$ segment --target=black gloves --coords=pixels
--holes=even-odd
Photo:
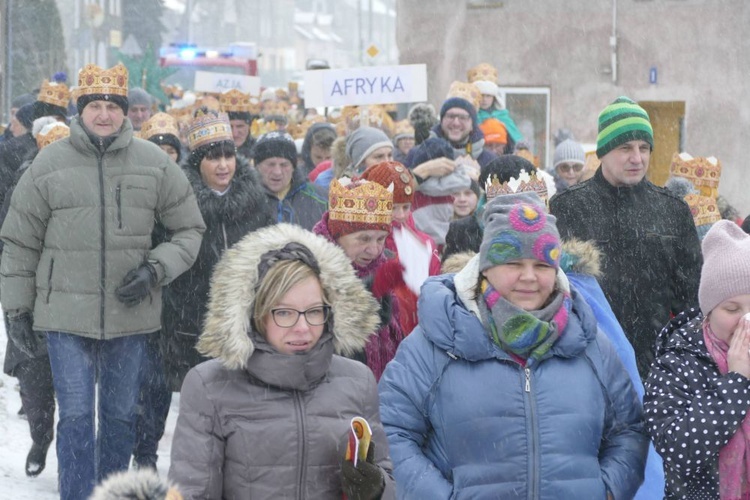
[[[385,482],[381,468],[377,465],[373,463],[374,459],[374,442],[371,442],[369,447],[366,461],[359,460],[356,468],[350,460],[344,460],[341,467],[342,485],[343,490],[346,495],[348,500],[377,500],[381,498],[385,487]]]
[[[33,329],[33,318],[31,313],[23,313],[17,316],[8,317],[8,336],[18,349],[28,356],[33,357],[38,347],[39,339],[37,334]]]
[[[157,272],[150,263],[146,262],[139,267],[128,272],[124,278],[122,284],[115,290],[116,298],[128,307],[132,307],[138,305],[143,299],[149,295],[151,288],[155,285],[157,278]]]

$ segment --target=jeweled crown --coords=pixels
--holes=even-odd
[[[147,140],[152,137],[159,135],[171,134],[179,138],[179,133],[176,121],[174,117],[166,113],[161,112],[154,115],[147,121],[143,124],[140,133],[140,137]]]
[[[202,146],[213,143],[233,140],[228,114],[220,112],[216,113],[211,111],[205,113],[199,108],[191,123],[188,132],[188,145],[191,152]]]
[[[522,192],[528,192],[532,191],[536,192],[545,204],[546,206],[548,202],[548,195],[546,183],[533,172],[530,176],[525,170],[521,170],[518,178],[511,178],[508,182],[500,183],[496,175],[494,175],[488,178],[485,185],[485,194],[488,201],[498,196]]]
[[[78,80],[78,86],[75,91],[76,98],[86,95],[98,94],[128,96],[128,70],[121,62],[109,69],[104,69],[94,64],[88,64],[79,71]]]
[[[220,105],[220,110],[227,113],[232,112],[242,112],[251,113],[251,108],[250,95],[242,92],[236,89],[230,89],[220,95],[219,101]]]
[[[393,202],[392,191],[375,182],[359,181],[352,187],[348,187],[350,183],[348,178],[331,181],[329,195],[329,219],[347,222],[352,222],[372,224],[390,224],[392,220]]]
[[[46,79],[45,79],[42,84],[36,100],[49,104],[67,109],[71,96],[70,91],[66,85],[62,83],[50,82]]]

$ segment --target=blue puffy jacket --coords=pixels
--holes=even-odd
[[[399,498],[605,499],[608,490],[617,500],[632,498],[642,481],[648,441],[643,429],[641,404],[629,378],[610,342],[597,330],[596,321],[587,303],[572,289],[573,309],[568,325],[546,357],[529,369],[525,369],[492,342],[479,318],[477,305],[473,298],[478,277],[478,256],[458,274],[430,278],[422,288],[419,305],[419,326],[402,343],[393,361],[388,366],[380,382],[381,416],[388,438]],[[564,278],[558,284],[566,287]]]

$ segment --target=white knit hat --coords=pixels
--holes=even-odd
[[[704,315],[708,315],[714,308],[724,301],[738,295],[750,294],[750,237],[734,222],[727,220],[720,220],[713,225],[702,241],[702,248],[704,260],[699,287],[699,305]]]
[[[559,164],[564,163],[577,163],[582,165],[585,164],[585,153],[583,147],[577,142],[570,139],[566,139],[555,148],[553,159],[553,169],[556,169]]]

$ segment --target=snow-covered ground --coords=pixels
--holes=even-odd
[[[55,449],[57,443],[53,442],[47,457],[46,468],[37,478],[29,478],[25,475],[24,468],[26,456],[31,445],[31,440],[27,421],[17,415],[21,403],[16,379],[0,373],[0,497],[18,500],[51,500],[59,498],[57,491],[57,461]],[[171,443],[179,406],[179,394],[174,394],[164,436],[159,447],[158,469],[160,476],[166,477],[169,466],[169,459]],[[0,365],[4,359],[6,346],[6,333],[0,320]]]

